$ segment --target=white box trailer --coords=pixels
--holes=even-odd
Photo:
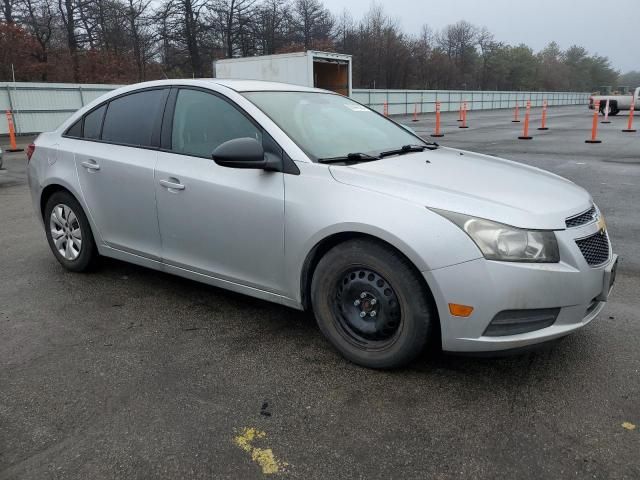
[[[214,61],[213,66],[213,76],[217,78],[230,79],[244,79],[273,81],[320,88],[333,91],[350,97],[352,90],[352,55],[308,50],[310,51],[260,56],[233,58]]]

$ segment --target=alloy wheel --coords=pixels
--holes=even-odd
[[[82,246],[82,233],[79,221],[76,215],[68,205],[62,204],[57,204],[52,210],[50,218],[50,229],[52,240],[57,251],[64,259],[71,261],[76,260],[80,254]]]

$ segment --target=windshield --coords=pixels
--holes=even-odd
[[[377,156],[380,152],[397,149],[410,144],[424,144],[421,140],[393,122],[365,107],[343,96],[327,93],[258,91],[243,94],[267,115],[303,150],[314,160],[345,156],[349,154],[364,154]]]

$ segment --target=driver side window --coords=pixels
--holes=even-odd
[[[216,95],[197,90],[181,89],[178,93],[174,113],[171,140],[172,138],[172,152],[208,158],[216,147],[229,140],[245,137],[253,137],[262,143],[262,135],[259,129],[244,115],[228,102]]]

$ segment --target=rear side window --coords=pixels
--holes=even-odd
[[[151,139],[154,127],[164,107],[165,90],[148,90],[124,96],[111,101],[108,106],[102,130],[102,140],[115,143],[138,146],[152,146]]]
[[[99,139],[103,121],[104,115],[106,109],[106,105],[104,105],[94,110],[85,116],[84,121],[83,137],[87,139]]]
[[[70,128],[68,128],[65,135],[72,137],[81,137],[82,135],[82,118],[81,118],[75,122]]]
[[[262,135],[260,130],[243,114],[231,104],[218,96],[197,90],[181,89],[178,93],[174,113],[172,135],[172,148],[173,152],[209,158],[216,147],[228,140],[245,137],[253,137],[262,143]]]

